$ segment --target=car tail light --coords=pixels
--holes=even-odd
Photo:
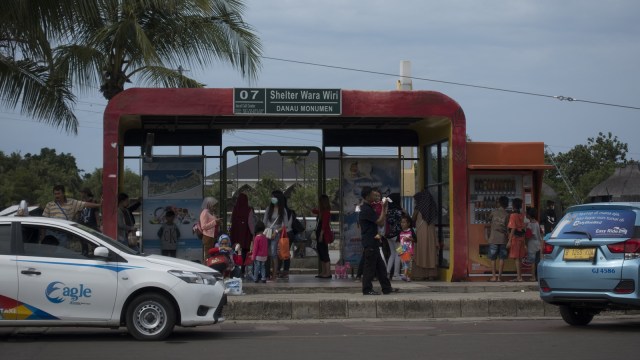
[[[543,254],[546,255],[550,254],[553,252],[554,246],[555,245],[551,245],[546,242],[543,241]]]
[[[635,290],[635,284],[633,280],[621,280],[618,284],[614,289],[614,293],[619,294],[630,294],[634,292]]]
[[[640,258],[640,239],[634,239],[630,239],[623,242],[616,243],[607,245],[607,247],[611,253],[624,253],[625,259],[628,260],[633,259]]]
[[[541,291],[546,293],[551,292],[551,289],[545,279],[540,279],[539,285]]]

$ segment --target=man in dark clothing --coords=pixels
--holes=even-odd
[[[380,252],[380,238],[378,237],[378,226],[385,225],[386,217],[387,203],[383,202],[383,209],[379,217],[371,205],[374,200],[374,191],[370,187],[366,186],[362,188],[361,195],[364,200],[359,213],[359,222],[361,230],[361,238],[364,251],[363,253],[364,261],[362,283],[363,295],[377,295],[381,294],[373,290],[372,281],[375,275],[377,276],[384,294],[389,294],[398,290],[393,288],[388,278],[385,264]]]
[[[99,231],[98,220],[98,208],[85,207],[80,211],[78,221],[79,223],[98,231]],[[86,202],[95,203],[92,192],[89,188],[85,188],[81,190],[81,197],[82,201]]]
[[[542,223],[544,230],[545,235],[552,232],[555,227],[556,223],[555,202],[549,199],[546,204],[547,204],[547,208],[542,218]]]

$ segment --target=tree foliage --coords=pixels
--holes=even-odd
[[[96,15],[81,24],[81,28],[68,44],[57,47],[54,51],[56,70],[62,76],[83,87],[99,87],[105,98],[110,99],[124,90],[125,85],[135,77],[138,84],[163,87],[203,87],[200,82],[184,75],[182,65],[203,69],[215,61],[226,62],[252,80],[256,79],[260,65],[261,45],[251,26],[242,20],[244,6],[240,0],[94,0],[98,5]]]
[[[65,37],[73,31],[74,27],[71,23],[78,20],[77,6],[82,3],[67,0],[53,1],[2,0],[0,4],[0,95],[0,105],[9,109],[20,108],[23,114],[53,126],[62,128],[71,133],[77,133],[78,120],[73,112],[75,97],[72,93],[67,79],[56,74],[52,47],[50,43],[64,41]]]
[[[48,202],[53,200],[52,190],[54,185],[65,185],[66,195],[71,198],[80,199],[80,190],[86,187],[93,192],[98,201],[102,191],[102,169],[95,169],[93,173],[81,175],[82,171],[78,169],[75,157],[70,154],[64,153],[58,154],[55,149],[42,148],[39,154],[32,154],[28,153],[23,156],[17,152],[7,155],[0,151],[0,207],[6,207],[17,204],[22,200],[26,200],[31,205],[38,205],[42,207]],[[124,186],[120,191],[126,192],[132,198],[140,197],[141,191],[141,177],[130,169],[126,169],[124,176]]]
[[[264,174],[261,178],[256,184],[254,190],[248,193],[249,201],[250,205],[257,211],[265,209],[270,202],[271,196],[271,191],[278,190],[285,191],[285,184],[274,176],[270,174]]]
[[[141,198],[141,189],[142,185],[141,180],[141,176],[137,173],[128,168],[126,168],[124,172],[123,188],[118,191],[124,192],[132,199]],[[81,188],[89,188],[98,201],[102,193],[102,181],[103,169],[99,168],[94,170],[92,173],[84,175]]]
[[[20,108],[23,114],[73,134],[77,134],[78,120],[73,112],[76,99],[74,85],[86,92],[99,88],[107,100],[124,90],[125,83],[135,80],[142,85],[164,87],[202,87],[201,82],[183,75],[182,65],[204,69],[217,61],[229,64],[250,80],[255,80],[260,66],[261,44],[252,27],[243,21],[244,4],[240,0],[1,0],[0,6],[0,106],[10,109]]]
[[[28,153],[22,156],[17,152],[7,156],[0,152],[2,167],[0,174],[0,202],[4,207],[19,203],[21,199],[26,201],[30,204],[38,204],[42,206],[52,200],[52,189],[54,185],[60,184],[64,185],[68,196],[77,194],[82,182],[80,177],[75,158],[69,154],[63,153],[57,154],[55,149],[43,148],[39,154],[32,154]]]
[[[557,192],[562,203],[567,206],[584,202],[593,187],[605,180],[614,172],[615,168],[626,165],[629,161],[627,159],[628,145],[622,142],[610,132],[606,134],[599,132],[597,137],[587,139],[587,144],[577,145],[566,153],[553,154],[547,151],[545,153],[546,162],[557,166],[558,169],[549,170],[545,171],[545,182]],[[565,180],[575,190],[573,195],[566,185]]]

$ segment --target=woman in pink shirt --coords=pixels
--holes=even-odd
[[[216,199],[212,197],[207,197],[203,200],[202,209],[199,219],[203,234],[202,240],[203,244],[204,258],[208,257],[208,251],[214,246],[215,242],[218,219],[215,213],[215,209],[218,203]]]

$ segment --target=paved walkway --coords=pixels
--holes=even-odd
[[[292,320],[325,319],[371,319],[382,318],[413,319],[478,317],[560,317],[557,307],[545,304],[539,297],[537,283],[531,282],[514,283],[466,282],[449,283],[436,281],[423,281],[405,282],[398,280],[392,281],[392,285],[401,291],[389,295],[371,296],[363,296],[361,290],[361,283],[350,279],[318,279],[312,274],[290,275],[288,282],[281,280],[264,284],[249,282],[243,284],[244,295],[229,296],[228,303],[223,312],[227,320]],[[378,282],[374,282],[374,289],[380,290]]]

